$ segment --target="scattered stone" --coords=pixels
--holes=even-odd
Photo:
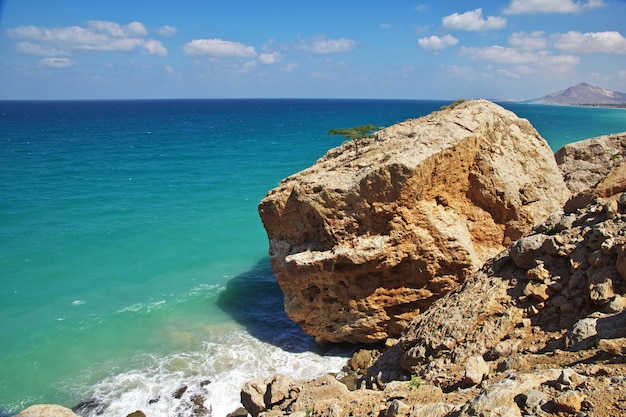
[[[181,399],[185,392],[187,391],[188,387],[187,385],[184,385],[176,389],[172,395],[173,398],[177,399]]]
[[[527,271],[527,278],[530,280],[545,282],[549,280],[551,276],[550,272],[545,267],[543,263],[539,263],[536,267],[532,268]],[[546,241],[553,241],[553,239],[547,239]],[[542,249],[547,245],[543,244]]]
[[[511,248],[510,255],[512,259],[518,267],[527,270],[536,267],[538,264],[537,259],[543,254],[542,247],[545,241],[548,237],[543,234],[533,234],[535,235],[528,236],[518,240]]]
[[[545,301],[550,298],[548,286],[541,282],[531,281],[527,283],[524,289],[523,294],[529,297],[533,297],[536,300],[541,301]]]
[[[569,390],[560,395],[554,399],[554,403],[560,408],[567,412],[572,414],[577,413],[581,411],[583,402],[586,397],[579,392],[574,390]]]
[[[465,374],[463,380],[464,384],[468,386],[478,385],[482,382],[485,377],[489,375],[490,370],[489,366],[483,358],[482,356],[477,355],[469,358],[465,365]]]
[[[565,344],[567,349],[571,351],[576,351],[585,349],[589,349],[595,346],[596,342],[595,338],[597,334],[597,318],[584,318],[575,323],[575,324],[565,337]]]
[[[599,340],[598,345],[598,349],[608,353],[615,356],[626,356],[626,338],[619,338],[617,339],[603,339]]]
[[[524,414],[531,415],[537,415],[541,413],[541,407],[548,402],[547,396],[542,392],[536,389],[531,389],[519,395],[516,399],[517,404]]]

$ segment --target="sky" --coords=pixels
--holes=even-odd
[[[460,98],[531,99],[583,82],[626,93],[626,0],[454,0],[141,0],[0,0],[0,99],[132,99],[155,98],[331,98],[456,99]]]

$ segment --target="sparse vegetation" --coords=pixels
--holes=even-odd
[[[409,388],[410,390],[414,389],[418,389],[423,383],[423,380],[415,375],[411,375],[411,379],[409,383]]]
[[[376,137],[375,132],[381,129],[381,127],[370,124],[366,124],[350,128],[342,128],[332,129],[328,131],[328,135],[340,135],[345,137],[349,139],[354,143],[356,155],[358,158],[359,152],[358,142],[362,139],[367,138],[372,138]]]
[[[459,99],[449,105],[445,105],[440,108],[440,110],[451,109],[452,109],[466,101],[465,99]]]

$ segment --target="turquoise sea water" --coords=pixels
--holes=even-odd
[[[384,126],[426,114],[449,102],[436,101],[382,100],[158,100],[132,101],[0,102],[0,415],[10,415],[33,403],[54,402],[71,407],[92,397],[97,408],[82,410],[85,415],[123,416],[140,408],[152,416],[189,415],[194,394],[202,395],[215,416],[223,416],[237,407],[241,385],[250,378],[281,372],[308,378],[330,369],[339,370],[346,359],[340,355],[325,355],[282,313],[282,298],[268,265],[266,236],[256,210],[257,202],[283,178],[308,166],[344,139],[325,134],[330,129],[368,123]],[[608,133],[626,131],[626,110],[502,103],[522,117],[528,118],[555,150],[567,142]],[[184,386],[188,388],[181,398],[174,398],[175,391]]]

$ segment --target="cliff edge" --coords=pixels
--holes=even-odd
[[[456,287],[485,263],[563,204],[570,195],[557,166],[552,151],[529,122],[489,101],[475,99],[421,118],[408,120],[377,132],[376,137],[360,141],[358,155],[351,141],[331,150],[311,167],[284,180],[259,203],[259,212],[268,235],[272,268],[284,294],[285,309],[290,318],[319,341],[371,343],[398,336],[409,323],[436,300]]]

